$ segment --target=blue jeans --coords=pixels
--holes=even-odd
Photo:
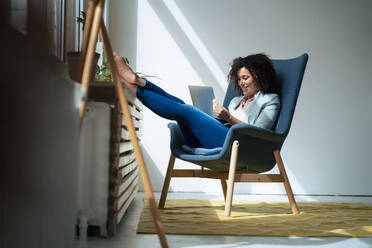
[[[167,119],[177,121],[178,124],[189,146],[194,147],[214,148],[218,147],[222,147],[229,128],[225,126],[217,120],[191,105],[186,104],[180,99],[169,94],[154,84],[147,80],[144,87],[137,87],[136,94],[137,98],[147,107],[156,114]]]

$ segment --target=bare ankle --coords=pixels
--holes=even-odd
[[[146,80],[141,77],[137,76],[136,84],[141,87],[144,87],[146,83]]]

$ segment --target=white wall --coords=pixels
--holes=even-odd
[[[372,84],[371,79],[372,36],[371,32],[372,20],[372,2],[368,0],[349,1],[345,0],[331,1],[263,0],[206,0],[202,1],[194,0],[141,0],[137,6],[115,2],[121,15],[111,15],[111,23],[121,22],[117,28],[111,27],[111,37],[121,36],[120,45],[112,41],[119,52],[131,55],[136,51],[136,70],[161,77],[163,80],[154,80],[159,86],[190,103],[187,84],[212,85],[215,89],[218,100],[222,101],[226,83],[225,77],[229,69],[228,64],[234,57],[259,52],[265,52],[273,58],[291,58],[306,52],[310,56],[290,133],[282,150],[282,154],[295,194],[371,194],[372,183],[369,179],[372,172],[372,168],[369,158],[372,145],[372,135],[370,131],[372,124]],[[169,156],[169,132],[166,126],[167,122],[146,109],[143,142],[143,148],[148,159],[147,163],[155,190],[160,190],[166,169]],[[171,190],[180,191],[201,191],[213,193],[221,193],[219,181],[192,179],[174,179],[171,183]],[[257,185],[237,184],[236,193],[284,193],[282,186],[277,184]],[[135,23],[132,18],[130,27],[121,21],[127,11],[137,12]],[[176,166],[187,164],[177,159]],[[133,45],[133,36],[137,36],[137,42]]]

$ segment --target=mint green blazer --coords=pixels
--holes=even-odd
[[[278,95],[270,93],[265,94],[259,91],[256,95],[250,106],[248,110],[248,116],[246,122],[251,125],[267,129],[273,129],[275,122],[279,112],[280,106],[280,100]],[[242,101],[243,96],[239,96],[233,98],[230,102],[229,107],[228,105],[228,110],[231,111]]]

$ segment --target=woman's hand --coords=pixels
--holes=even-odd
[[[216,99],[213,99],[213,110],[215,114],[217,117],[222,119],[230,123],[231,115],[227,109],[219,104]]]

